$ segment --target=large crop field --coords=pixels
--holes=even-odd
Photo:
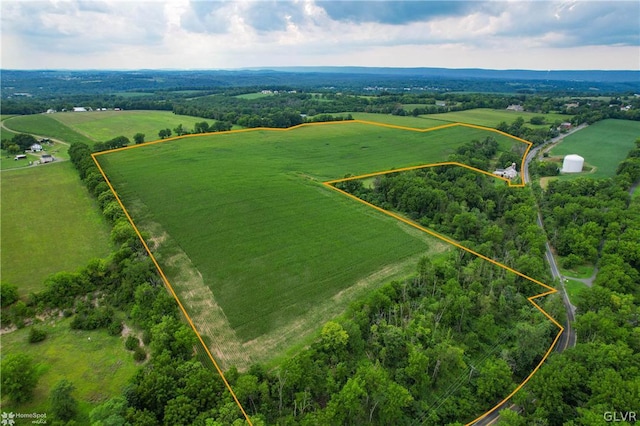
[[[569,121],[572,116],[553,113],[544,114],[540,113],[522,112],[489,109],[485,108],[475,109],[422,116],[420,117],[426,117],[431,119],[452,122],[459,122],[473,124],[495,128],[500,122],[504,121],[509,124],[516,120],[519,116],[525,120],[525,125],[532,128],[547,127],[557,121],[563,122]],[[547,124],[539,125],[530,125],[529,120],[533,117],[539,117],[545,117]]]
[[[137,224],[150,235],[149,240],[163,268],[199,329],[225,365],[271,358],[312,334],[328,317],[322,314],[340,312],[352,296],[388,279],[410,273],[420,256],[445,249],[443,245],[415,230],[323,186],[321,182],[341,177],[442,161],[457,147],[471,140],[493,135],[506,151],[519,142],[489,131],[464,127],[455,127],[423,133],[352,122],[342,122],[298,128],[289,131],[259,130],[185,138],[101,155],[97,158]],[[225,335],[225,327],[233,331]]]
[[[95,141],[105,141],[121,135],[125,136],[132,140],[135,133],[144,133],[146,142],[159,139],[158,132],[163,129],[173,129],[181,124],[188,130],[193,129],[195,123],[205,121],[212,125],[215,120],[173,114],[169,111],[92,111],[94,112],[70,113],[58,113],[52,115],[56,120],[74,130],[85,135]]]
[[[430,116],[421,116],[417,117],[409,116],[398,116],[390,114],[367,113],[363,112],[351,112],[352,118],[359,120],[374,122],[395,125],[421,129],[431,128],[443,125],[450,124],[449,122],[435,119]]]
[[[19,170],[2,172],[0,191],[2,208],[0,213],[1,245],[0,267],[2,271],[2,280],[17,285],[21,295],[40,290],[45,277],[52,273],[65,270],[72,271],[84,265],[90,258],[106,256],[110,249],[108,225],[100,213],[96,204],[88,195],[71,163],[64,162]]]
[[[99,141],[105,141],[121,135],[125,136],[132,140],[134,133],[144,133],[146,142],[159,139],[158,132],[162,129],[168,128],[172,130],[181,123],[186,130],[192,130],[195,123],[205,121],[212,125],[216,120],[187,116],[177,115],[167,111],[94,111],[77,113],[71,112],[48,114],[42,114],[13,117],[5,120],[4,124],[11,130],[55,138],[69,143],[82,142],[91,145]]]
[[[562,156],[570,154],[577,154],[583,157],[588,164],[597,168],[586,176],[599,177],[609,177],[614,175],[619,164],[633,147],[636,139],[640,138],[640,122],[608,119],[598,122],[565,138],[549,152],[554,156]],[[584,176],[584,173],[570,176]]]

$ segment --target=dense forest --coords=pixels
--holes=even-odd
[[[640,139],[626,160],[622,162],[615,177],[608,179],[581,179],[555,182],[544,191],[538,190],[538,198],[544,210],[545,226],[549,237],[556,241],[558,250],[575,249],[565,258],[571,262],[587,261],[596,263],[598,270],[593,285],[584,289],[573,302],[577,309],[575,325],[579,343],[561,354],[554,354],[529,383],[514,399],[522,409],[522,413],[508,412],[503,417],[508,425],[548,424],[553,425],[571,424],[602,425],[605,413],[619,412],[619,420],[623,414],[637,409],[637,403],[640,399],[640,244],[640,198],[629,196],[629,188],[640,181]]]
[[[471,420],[496,404],[529,374],[542,357],[559,330],[525,299],[541,291],[538,285],[457,248],[434,259],[423,258],[416,267],[416,276],[406,281],[389,283],[352,306],[344,315],[324,325],[315,343],[273,371],[256,364],[246,372],[227,371],[226,377],[255,424],[412,424],[417,420],[432,425]],[[122,311],[144,331],[145,350],[136,341],[132,346],[140,358],[151,357],[122,396],[109,401],[92,411],[92,421],[140,424],[231,424],[242,416],[221,379],[197,360],[194,333],[180,321],[175,302],[163,289],[162,283],[94,164],[88,146],[76,144],[69,153],[91,193],[95,195],[106,216],[113,224],[112,239],[121,247],[107,259],[95,259],[79,272],[54,274],[47,281],[47,290],[11,307],[3,321],[21,322],[35,313],[55,309],[73,317],[72,326],[83,329],[106,328],[117,335],[122,326],[115,313]],[[397,188],[383,203],[447,234],[484,254],[503,261],[539,279],[549,278],[539,255],[544,241],[534,223],[534,200],[530,192],[495,184],[494,180],[453,166],[388,176],[377,183],[379,193]],[[486,162],[498,154],[496,142],[490,138],[462,148],[451,158],[476,163]],[[558,314],[562,310],[557,299],[544,302],[547,309]]]
[[[241,372],[233,367],[224,374],[254,424],[445,424],[471,421],[499,402],[533,371],[559,331],[526,298],[544,291],[538,284],[454,247],[440,256],[421,259],[412,278],[388,283],[353,305],[342,315],[323,325],[314,343],[272,370],[256,364]],[[397,213],[539,281],[552,284],[544,256],[547,238],[567,268],[586,263],[597,265],[593,286],[584,289],[572,303],[576,306],[578,345],[561,353],[553,353],[513,401],[521,411],[504,410],[500,422],[511,425],[548,424],[601,424],[604,412],[633,410],[640,398],[640,198],[629,194],[640,179],[640,140],[612,179],[555,180],[546,187],[511,188],[502,182],[457,166],[443,166],[343,182],[335,186],[368,202]],[[224,383],[199,350],[195,333],[185,324],[176,305],[91,157],[92,148],[76,143],[68,150],[73,164],[112,227],[111,238],[117,248],[108,258],[93,260],[76,272],[60,272],[46,278],[46,290],[19,301],[16,287],[2,282],[2,323],[23,327],[39,315],[70,316],[72,329],[105,329],[114,335],[120,335],[124,320],[144,331],[141,340],[128,338],[126,346],[138,362],[146,360],[121,396],[111,399],[91,411],[93,424],[176,424],[213,425],[244,424],[244,417]],[[360,111],[408,115],[483,107],[500,108],[515,102],[534,112],[558,111],[573,115],[574,124],[608,117],[640,119],[638,98],[624,98],[624,102],[635,106],[626,112],[617,107],[623,100],[585,102],[568,110],[566,100],[526,95],[384,93],[376,97],[304,91],[251,99],[238,98],[246,90],[236,88],[193,98],[175,92],[162,99],[151,96],[125,99],[114,95],[101,95],[101,105],[161,109],[217,120],[225,125],[288,127],[306,120],[349,119],[339,112]],[[14,401],[28,401],[36,384],[35,361],[24,354],[10,354],[2,358],[2,391]],[[484,169],[518,160],[522,153],[500,151],[495,139],[489,138],[460,147],[449,159]],[[497,125],[500,130],[540,143],[552,136],[553,129],[530,130],[521,119]],[[562,323],[564,308],[558,294],[537,302]],[[49,101],[11,99],[2,103],[17,108],[49,108]],[[127,145],[131,141],[118,138],[97,144],[92,151]],[[16,135],[11,143],[19,148],[34,141],[27,135]],[[59,98],[61,107],[97,97]],[[425,111],[404,111],[405,104],[426,104]],[[36,324],[29,337],[35,341],[46,338]],[[546,235],[536,224],[538,207],[542,213]],[[73,411],[58,414],[57,419],[74,421]],[[54,391],[68,399],[68,385]],[[448,100],[448,106],[436,106],[436,100]]]
[[[206,91],[217,92],[221,90],[255,86],[277,90],[288,90],[292,87],[314,91],[320,89],[360,93],[377,94],[388,89],[400,92],[407,90],[447,92],[458,91],[492,93],[554,93],[570,95],[617,92],[638,92],[638,71],[556,71],[546,72],[519,70],[504,71],[473,69],[464,70],[429,68],[359,68],[327,67],[323,69],[303,68],[294,69],[169,71],[165,70],[112,71],[92,70],[81,71],[61,70],[0,70],[0,76],[3,82],[1,93],[3,99],[13,96],[28,96],[40,98],[64,95],[111,94],[119,92]]]

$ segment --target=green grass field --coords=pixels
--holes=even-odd
[[[41,289],[45,277],[52,273],[65,270],[75,270],[85,264],[90,258],[105,256],[110,252],[109,234],[110,230],[94,201],[89,196],[70,161],[18,170],[2,172],[0,195],[2,207],[0,212],[1,246],[0,267],[2,271],[2,281],[18,285],[21,296]]]
[[[69,112],[45,115],[43,114],[15,117],[7,120],[3,123],[11,130],[59,139],[68,143],[81,142],[92,145],[96,142],[109,140],[117,136],[123,135],[132,140],[134,133],[144,133],[147,141],[158,140],[158,132],[162,129],[168,128],[172,130],[181,123],[186,130],[191,130],[195,123],[203,121],[213,124],[215,120],[206,119],[188,116],[176,115],[168,111],[93,111],[95,112],[75,113]]]
[[[431,116],[421,116],[417,117],[407,116],[397,116],[389,114],[366,113],[362,112],[351,112],[351,114],[354,119],[388,124],[423,129],[430,128],[442,125],[450,124],[449,122],[435,119]],[[348,113],[344,113],[341,115],[345,115]]]
[[[186,130],[192,130],[195,123],[205,121],[212,125],[216,120],[187,116],[176,115],[168,111],[102,111],[100,112],[72,113],[59,113],[52,115],[56,120],[74,130],[85,135],[95,141],[105,141],[121,135],[125,136],[132,140],[135,133],[144,133],[146,141],[153,141],[159,139],[158,132],[162,129],[168,128],[172,130],[181,123]]]
[[[9,139],[14,138],[12,137],[19,133],[18,132],[14,132],[3,127],[0,127],[0,140]],[[12,117],[8,115],[7,119]]]
[[[255,131],[207,136],[171,141],[103,155],[97,157],[135,220],[158,241],[164,241],[157,251],[164,269],[175,283],[181,298],[195,291],[199,275],[245,349],[266,334],[276,334],[294,325],[320,305],[341,303],[339,295],[359,283],[366,288],[367,282],[384,280],[400,269],[406,274],[406,265],[438,244],[415,230],[323,186],[320,182],[353,174],[360,174],[445,160],[455,148],[471,140],[494,135],[507,150],[516,142],[509,138],[482,130],[459,127],[423,133],[350,122],[342,122],[300,128],[289,131]],[[289,337],[290,343],[302,338],[324,321],[320,317],[308,330],[300,327]],[[180,272],[184,263],[198,271],[191,275]],[[187,255],[182,258],[175,253],[176,246]]]
[[[640,122],[624,120],[616,120],[611,119],[598,122],[565,138],[549,152],[551,156],[562,156],[570,154],[577,154],[583,157],[587,163],[597,168],[592,173],[579,173],[561,176],[561,178],[572,178],[583,176],[600,178],[613,176],[619,164],[633,147],[636,139],[640,137]]]
[[[26,353],[35,361],[40,376],[31,402],[15,405],[3,398],[0,409],[5,412],[38,413],[48,413],[47,425],[52,423],[49,396],[51,390],[59,380],[65,378],[73,383],[76,388],[73,395],[78,402],[79,413],[77,418],[78,424],[89,424],[89,413],[96,406],[112,397],[121,395],[127,383],[137,370],[131,352],[125,350],[123,338],[110,336],[105,330],[89,331],[73,330],[69,328],[69,319],[40,325],[49,334],[44,341],[34,344],[28,343],[29,327],[2,335],[2,354],[15,353]],[[27,424],[23,421],[16,424]]]
[[[93,141],[87,136],[77,132],[53,118],[53,114],[36,114],[34,115],[26,115],[14,117],[6,120],[3,123],[6,127],[13,131],[20,133],[28,133],[41,136],[58,139],[68,143],[81,142],[92,145]]]
[[[483,108],[429,115],[422,116],[428,118],[453,122],[461,122],[495,128],[500,122],[504,121],[510,124],[521,116],[525,121],[525,126],[533,128],[548,127],[556,121],[564,122],[569,120],[573,116],[552,113],[546,114],[526,112],[518,112],[503,110],[498,110]],[[541,116],[545,117],[548,124],[538,125],[531,125],[529,121],[531,117]]]
[[[584,265],[579,265],[571,269],[559,268],[562,275],[581,279],[586,278],[590,278],[593,274],[595,269],[594,265],[590,264],[582,264]]]
[[[273,96],[273,93],[265,93],[258,92],[254,93],[248,93],[234,96],[237,98],[251,100],[262,98],[270,96]]]
[[[570,279],[567,279],[564,284],[565,287],[570,300],[575,303],[577,297],[583,290],[587,288],[587,285],[582,282]]]

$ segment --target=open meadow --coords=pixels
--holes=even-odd
[[[6,127],[16,132],[24,132],[59,139],[68,143],[82,142],[91,146],[96,142],[108,140],[121,135],[128,137],[133,143],[133,136],[137,133],[144,133],[146,142],[159,139],[158,132],[162,129],[168,128],[172,130],[180,124],[187,130],[193,129],[194,123],[206,121],[211,125],[215,120],[173,114],[169,111],[92,111],[90,112],[61,112],[53,114],[39,114],[13,117],[3,121]]]
[[[450,122],[459,122],[478,125],[495,128],[499,123],[503,121],[509,124],[516,120],[519,116],[525,120],[525,126],[532,128],[547,128],[555,122],[558,121],[562,122],[569,121],[572,116],[554,113],[543,114],[543,113],[522,112],[490,109],[486,108],[478,108],[469,110],[427,115],[421,117]],[[545,117],[546,124],[538,125],[533,125],[529,122],[532,117]]]
[[[137,133],[145,134],[145,141],[159,140],[158,131],[169,128],[173,132],[174,128],[181,124],[187,130],[192,130],[195,123],[205,121],[212,125],[216,120],[188,116],[178,115],[168,111],[92,111],[92,112],[74,113],[70,112],[64,113],[57,113],[52,115],[55,119],[74,130],[87,136],[94,141],[105,141],[121,135],[127,137],[133,142],[133,136]]]
[[[78,424],[90,424],[89,415],[91,410],[108,399],[122,394],[125,387],[137,369],[132,353],[124,349],[124,338],[111,336],[104,330],[87,331],[81,330],[71,330],[69,326],[70,319],[63,319],[37,326],[48,334],[44,341],[36,343],[28,343],[30,326],[2,336],[2,354],[24,353],[29,355],[35,363],[39,378],[31,402],[15,405],[3,398],[1,408],[3,412],[42,413],[51,413],[49,398],[49,394],[58,381],[64,378],[72,382],[76,389],[72,394],[78,402]],[[49,417],[47,424],[52,421]]]
[[[50,274],[61,271],[73,271],[82,266],[91,258],[105,256],[110,252],[109,226],[101,214],[95,200],[90,198],[71,162],[61,162],[23,169],[2,172],[0,191],[2,208],[0,212],[1,240],[2,253],[0,260],[3,281],[17,285],[21,296],[42,289],[44,278]]]
[[[4,126],[17,133],[25,133],[57,139],[61,140],[68,143],[80,142],[92,145],[94,141],[89,137],[74,130],[53,118],[53,114],[36,114],[28,115],[16,116],[3,121]]]
[[[420,116],[416,117],[410,116],[400,116],[389,114],[370,113],[362,112],[349,112],[355,120],[360,120],[381,123],[409,127],[419,129],[423,129],[435,127],[443,125],[450,124],[449,122],[435,119],[431,116]],[[339,115],[345,115],[345,113]]]
[[[593,124],[565,138],[548,152],[552,156],[564,156],[570,154],[577,154],[583,157],[586,163],[597,168],[592,173],[579,173],[561,176],[560,178],[572,178],[580,176],[584,176],[597,178],[610,177],[614,175],[619,164],[633,147],[636,139],[640,138],[640,122],[635,121],[607,119]]]
[[[504,151],[521,142],[489,131],[458,126],[424,133],[353,122],[337,122],[287,130],[258,130],[185,138],[99,155],[97,159],[140,228],[150,234],[149,240],[163,268],[202,334],[214,339],[214,355],[224,351],[227,342],[219,338],[218,330],[230,327],[235,343],[228,343],[253,361],[270,359],[314,333],[319,325],[328,318],[321,313],[345,308],[351,299],[345,296],[392,278],[408,275],[420,256],[444,250],[443,244],[410,227],[330,190],[322,185],[323,181],[354,175],[443,161],[458,147],[472,140],[494,136]],[[240,363],[239,358],[223,358],[223,364]]]

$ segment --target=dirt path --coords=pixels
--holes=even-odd
[[[577,278],[566,275],[564,275],[565,278],[570,279],[574,281],[578,281],[583,283],[589,287],[592,287],[594,281],[598,272],[598,268],[596,266],[593,273],[590,277],[586,278]]]

